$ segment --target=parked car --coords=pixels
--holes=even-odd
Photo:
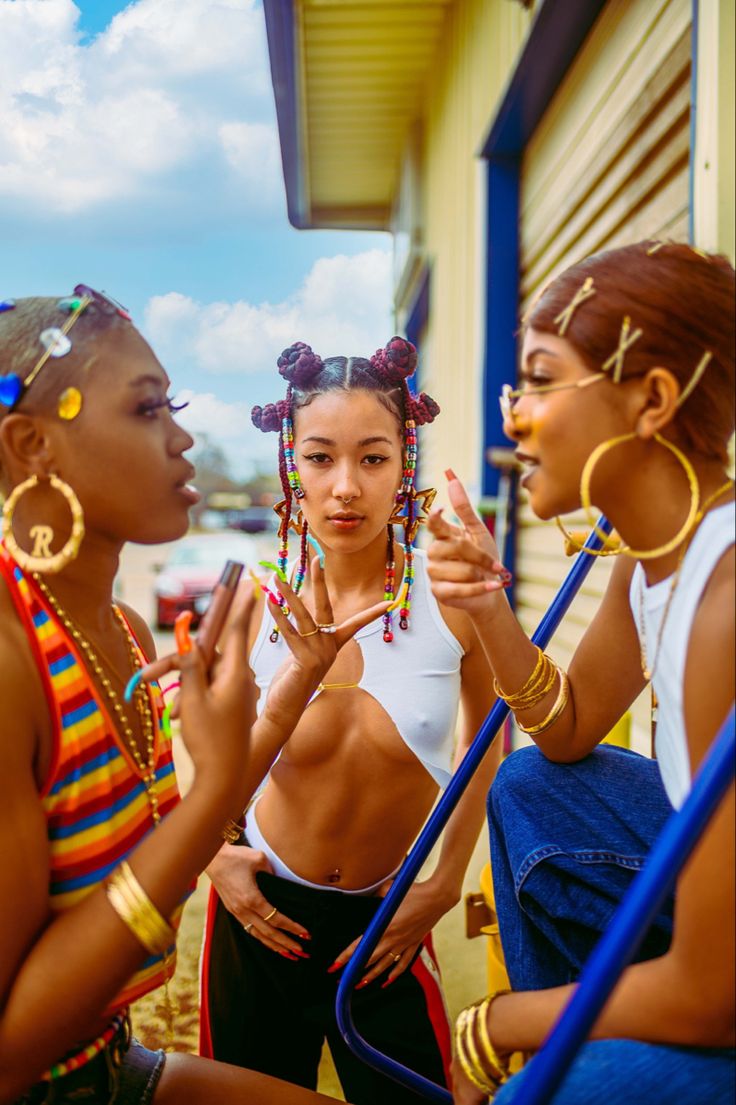
[[[194,615],[192,624],[196,625],[208,606],[213,589],[227,560],[235,560],[254,567],[262,555],[258,542],[245,534],[232,532],[190,535],[184,538],[175,545],[155,580],[156,619],[159,630],[173,626],[177,613],[190,609]]]
[[[252,506],[239,511],[229,511],[226,523],[228,528],[250,533],[276,533],[279,525],[279,519],[271,506]]]

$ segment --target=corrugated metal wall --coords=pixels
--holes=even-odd
[[[603,13],[542,120],[525,152],[522,181],[522,311],[533,295],[562,269],[589,253],[649,237],[687,239],[690,100],[691,0],[613,0]],[[517,575],[518,614],[526,630],[533,631],[569,566],[562,549],[562,538],[554,523],[539,523],[522,500],[519,512]],[[551,653],[565,666],[598,606],[613,564],[599,559],[556,636]],[[648,696],[646,692],[633,709],[633,746],[642,751],[650,751]]]

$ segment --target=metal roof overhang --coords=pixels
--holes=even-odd
[[[263,0],[290,223],[298,228],[389,229],[406,137],[411,126],[423,113],[423,99],[448,8],[453,0]]]

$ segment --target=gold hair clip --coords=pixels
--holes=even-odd
[[[575,293],[568,306],[555,317],[554,323],[558,325],[558,336],[564,336],[574,313],[578,306],[596,294],[596,290],[593,286],[593,278],[589,276],[585,280],[581,286]]]
[[[614,352],[602,365],[602,371],[613,369],[613,382],[618,383],[622,380],[623,362],[625,354],[628,350],[643,334],[642,329],[638,328],[630,334],[631,319],[627,314],[624,318],[617,348]]]
[[[681,406],[689,396],[697,385],[704,373],[713,356],[712,351],[706,351],[698,363],[691,378],[677,400],[676,406]]]
[[[665,240],[656,240],[646,251],[646,255],[651,257],[667,244]]]

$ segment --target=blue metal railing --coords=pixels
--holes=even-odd
[[[411,886],[454,810],[465,789],[481,762],[509,711],[508,707],[500,698],[494,705],[397,875],[390,890],[366,930],[355,952],[346,966],[338,990],[336,1002],[336,1016],[339,1029],[349,1047],[363,1061],[437,1105],[451,1105],[452,1099],[447,1090],[377,1050],[360,1035],[354,1025],[350,1004],[352,990],[360,979],[371,955]],[[544,650],[555,632],[591,568],[595,558],[580,552],[531,640]],[[586,542],[586,548],[598,549],[603,540],[593,531]],[[609,533],[612,525],[601,516],[597,527],[604,533]]]
[[[627,892],[611,924],[595,948],[581,976],[580,984],[539,1053],[526,1070],[518,1105],[545,1105],[551,1098],[617,982],[619,976],[633,956],[664,898],[672,889],[681,870],[733,779],[736,766],[735,713],[733,708],[701,766],[685,804],[668,819],[644,867]],[[350,1000],[352,989],[435,842],[508,711],[503,702],[496,703],[372,921],[345,971],[337,996],[337,1023],[348,1045],[363,1060],[427,1100],[442,1105],[451,1105],[452,1099],[448,1091],[393,1060],[368,1044],[357,1032],[351,1019]],[[545,647],[582,583],[593,558],[579,556],[532,639],[541,647]],[[602,519],[602,530],[609,531],[608,523]],[[601,543],[589,538],[588,547]]]

